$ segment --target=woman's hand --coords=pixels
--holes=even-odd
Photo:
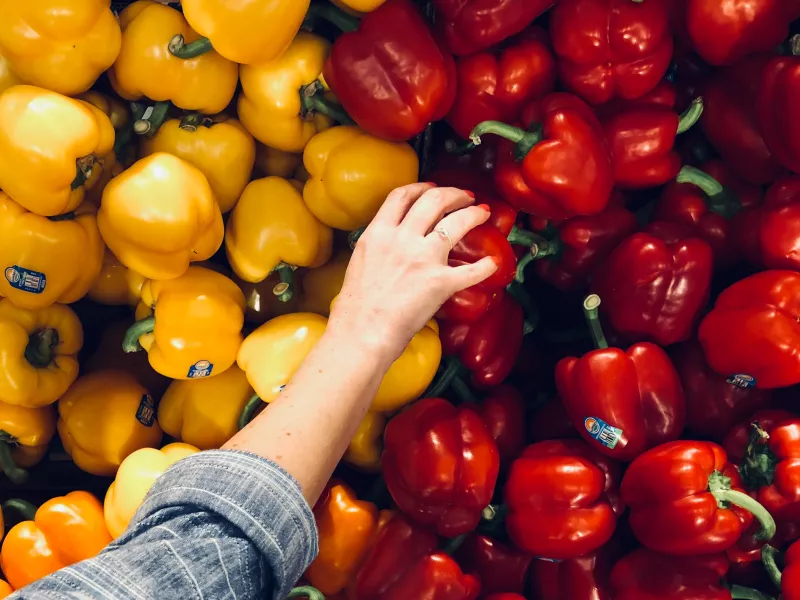
[[[412,338],[454,293],[483,281],[496,271],[497,266],[490,256],[475,263],[457,267],[448,266],[448,253],[469,231],[490,218],[489,208],[484,205],[472,206],[475,197],[469,192],[452,188],[438,188],[429,183],[418,183],[395,189],[387,198],[380,211],[358,241],[349,265],[341,293],[333,308],[328,328],[367,345],[374,351],[386,352],[390,360],[397,358]]]

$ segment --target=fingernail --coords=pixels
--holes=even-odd
[[[475,194],[471,191],[467,190],[463,190],[464,193],[468,196],[473,199],[475,199]]]
[[[491,209],[489,205],[485,204],[481,204],[477,207],[480,208],[490,213],[491,211]]]

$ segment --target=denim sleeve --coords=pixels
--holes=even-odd
[[[237,451],[218,450],[202,452],[176,463],[157,480],[127,531],[96,557],[61,570],[26,587],[12,595],[12,599],[49,600],[88,598],[131,599],[170,598],[180,599],[241,600],[271,597],[277,600],[284,598],[319,551],[317,533],[313,515],[296,481],[276,464],[251,454]]]

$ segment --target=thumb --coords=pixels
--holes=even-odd
[[[462,290],[482,282],[496,272],[498,266],[493,257],[485,257],[474,263],[451,268],[448,275],[448,281],[452,294]]]

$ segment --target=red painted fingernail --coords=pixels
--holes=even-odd
[[[477,207],[480,208],[486,211],[487,212],[491,212],[491,209],[489,205],[485,204],[481,204]]]
[[[475,194],[471,191],[467,190],[463,190],[464,193],[468,196],[473,199],[475,198]]]

